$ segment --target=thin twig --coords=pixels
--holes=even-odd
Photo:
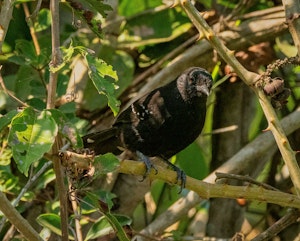
[[[28,24],[32,40],[35,47],[36,53],[38,55],[40,55],[41,51],[40,48],[36,34],[35,30],[32,23],[32,19],[29,17],[31,17],[27,3],[26,2],[22,4],[23,6],[24,12],[27,20],[27,24]]]
[[[38,13],[41,8],[42,0],[38,0],[37,3],[36,7],[31,16],[29,17],[34,18],[36,17]]]
[[[78,206],[76,194],[76,191],[74,191],[72,185],[70,183],[69,187],[69,197],[72,207],[74,214],[75,225],[75,229],[76,237],[78,241],[83,241],[83,237],[82,232],[80,221],[80,215],[78,211]],[[71,183],[70,181],[68,182]]]
[[[224,173],[216,172],[215,174],[217,178],[215,180],[224,178],[229,179],[233,179],[241,181],[246,182],[257,185],[269,190],[278,191],[282,191],[268,184],[257,181],[251,177],[249,176],[240,175],[236,174]]]
[[[277,221],[270,227],[268,229],[261,233],[253,239],[250,241],[265,241],[270,240],[283,230],[289,226],[294,223],[299,219],[300,215],[300,214],[299,210],[293,209],[289,209],[286,215],[285,215]]]
[[[25,107],[29,107],[29,105],[19,99],[15,96],[14,97],[13,93],[6,88],[4,81],[2,77],[1,72],[2,66],[0,66],[0,84],[5,93],[11,97],[13,99],[19,103],[23,106]]]

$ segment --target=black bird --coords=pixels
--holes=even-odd
[[[145,162],[147,170],[145,176],[153,166],[148,158],[156,156],[161,158],[177,172],[177,178],[181,180],[181,186],[184,187],[186,178],[184,172],[168,161],[168,159],[189,145],[198,137],[202,130],[204,124],[206,112],[206,101],[212,85],[212,76],[205,70],[198,67],[191,67],[185,71],[174,80],[165,86],[156,89],[138,99],[126,109],[119,114],[111,128],[103,131],[89,134],[83,137],[84,147],[93,149],[96,154],[103,154],[109,152],[116,154],[120,154],[120,149],[126,149],[136,154],[140,160]]]

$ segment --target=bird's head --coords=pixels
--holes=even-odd
[[[178,78],[177,86],[181,94],[184,99],[190,99],[196,97],[207,97],[210,93],[210,92],[212,85],[212,78],[209,72],[208,73],[205,69],[198,67],[192,67],[188,69]]]

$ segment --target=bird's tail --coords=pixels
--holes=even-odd
[[[117,148],[120,146],[119,139],[117,135],[117,128],[114,128],[114,127],[109,129],[93,133],[88,134],[82,138],[84,146],[84,148],[88,148],[94,151],[96,155],[103,154],[110,152],[115,154],[119,154],[122,152]]]

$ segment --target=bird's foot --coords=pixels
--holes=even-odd
[[[136,151],[136,152],[138,159],[144,163],[146,167],[146,170],[141,181],[141,182],[145,180],[145,179],[149,174],[152,168],[155,170],[155,174],[159,173],[158,172],[158,171],[155,166],[151,163],[150,159],[141,152],[140,151]]]
[[[177,175],[176,185],[180,179],[181,182],[179,193],[180,194],[185,187],[186,181],[186,176],[185,172],[176,166],[172,164],[171,166],[174,171],[176,171]]]
[[[186,176],[185,172],[175,165],[167,160],[168,159],[162,158],[162,160],[164,160],[168,165],[170,167],[175,171],[176,171],[177,175],[176,184],[177,184],[179,180],[180,182],[180,186],[179,195],[185,187],[186,181]]]

